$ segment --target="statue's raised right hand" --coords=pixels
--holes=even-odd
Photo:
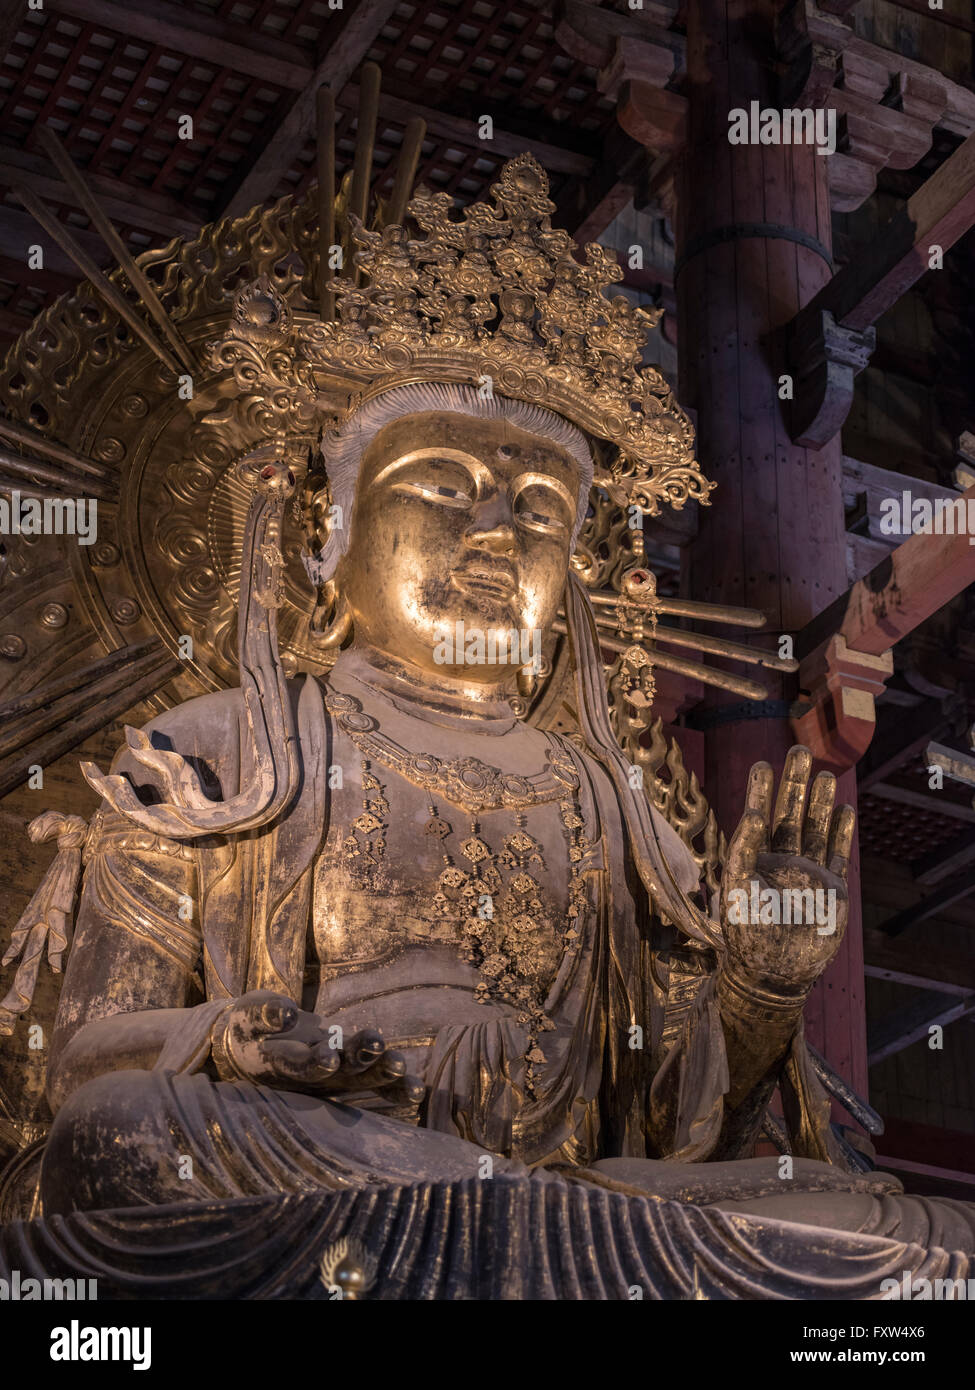
[[[222,1015],[213,1032],[212,1054],[222,1080],[244,1079],[273,1087],[320,1095],[380,1090],[392,1100],[418,1103],[426,1089],[419,1080],[406,1074],[406,1063],[400,1053],[387,1051],[381,1031],[364,1029],[345,1041],[339,1028],[330,1029],[316,1014],[303,1011],[283,994],[258,989],[238,998]]]

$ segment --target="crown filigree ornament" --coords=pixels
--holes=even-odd
[[[335,320],[296,325],[297,358],[311,369],[323,393],[345,382],[353,393],[348,410],[393,386],[425,381],[467,383],[552,410],[616,449],[597,451],[595,481],[619,505],[634,505],[655,516],[663,503],[680,507],[690,498],[707,503],[711,489],[693,455],[693,428],[659,371],[641,362],[648,331],[660,318],[620,297],[606,298],[604,288],[623,279],[616,259],[596,243],[586,246],[587,263],[575,259],[576,244],[566,232],[551,227],[547,176],[534,158],[528,153],[508,162],[491,188],[493,203],[474,203],[456,221],[449,194],[419,189],[407,209],[423,236],[414,238],[399,224],[372,231],[350,216],[358,277],[332,281],[336,305]]]
[[[295,360],[295,322],[289,303],[277,292],[266,274],[244,286],[235,297],[231,325],[220,340],[209,344],[208,354],[211,367],[218,372],[230,369],[240,394],[203,418],[210,426],[234,417],[249,438],[259,436],[299,439],[315,437],[320,425],[320,397],[306,365]]]

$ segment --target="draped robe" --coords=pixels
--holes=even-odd
[[[928,1203],[922,1212],[888,1174],[851,1175],[829,1165],[828,1102],[811,1073],[799,1028],[782,1080],[795,1102],[807,1158],[797,1158],[787,1196],[774,1160],[709,1163],[721,1128],[729,1065],[715,995],[714,962],[697,952],[688,975],[677,931],[655,919],[629,859],[623,819],[612,784],[600,767],[566,740],[561,744],[576,766],[587,829],[587,911],[582,970],[570,991],[556,979],[549,1003],[571,994],[570,1027],[536,1098],[526,1094],[516,1026],[502,1016],[442,1030],[426,1059],[429,1092],[418,1124],[359,1105],[216,1077],[210,1057],[210,1033],[230,1002],[251,990],[266,989],[303,1001],[316,862],[327,836],[337,732],[315,678],[291,683],[303,769],[298,793],[276,822],[257,831],[178,843],[136,828],[103,804],[89,840],[83,896],[56,1027],[52,1061],[58,1065],[85,1026],[111,1016],[119,1034],[117,1069],[87,1079],[68,1095],[51,1086],[56,1117],[42,1168],[42,1196],[47,1212],[427,1180],[457,1180],[493,1173],[534,1176],[537,1181],[581,1181],[698,1204],[723,1203],[788,1219],[882,1232],[901,1227],[922,1244],[939,1233],[967,1250],[975,1241],[975,1224],[966,1203]],[[231,798],[249,773],[247,722],[239,690],[190,701],[147,725],[154,742],[195,761],[216,797]],[[114,935],[123,961],[126,936],[165,960],[171,983],[167,997],[152,1000],[97,986],[88,964],[105,932]],[[181,1011],[153,1060],[124,1047],[126,1017],[142,1008]],[[685,891],[696,889],[697,867],[674,831],[657,816],[657,834]],[[113,766],[144,786],[146,775],[124,750]]]

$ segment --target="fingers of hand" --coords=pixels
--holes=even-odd
[[[305,1043],[276,1038],[271,1038],[262,1042],[260,1046],[262,1060],[274,1074],[284,1079],[299,1083],[306,1083],[328,1075],[334,1066],[327,1071],[325,1059],[317,1056],[317,1049],[310,1049]]]
[[[392,1051],[385,1053],[370,1067],[364,1071],[354,1072],[356,1088],[360,1086],[365,1089],[378,1090],[397,1085],[403,1081],[406,1075],[406,1061],[400,1053]]]
[[[762,761],[753,765],[749,774],[745,808],[756,812],[761,816],[765,827],[769,826],[771,816],[774,779],[773,769],[769,763]]]
[[[294,1027],[298,1019],[299,1011],[295,1004],[283,997],[272,999],[264,1003],[261,1009],[260,1018],[262,1030],[268,1033],[277,1033],[286,1031]]]
[[[327,1041],[323,1041],[310,1048],[310,1054],[318,1075],[323,1079],[336,1075],[340,1071],[342,1060],[340,1052]]]
[[[359,1031],[349,1041],[343,1050],[343,1070],[350,1074],[363,1073],[376,1064],[385,1052],[385,1042],[380,1031],[372,1029]]]
[[[733,837],[728,853],[728,873],[731,882],[735,883],[752,875],[755,871],[758,855],[766,848],[768,833],[768,822],[758,810],[746,809]]]
[[[397,1103],[404,1103],[418,1106],[423,1099],[426,1091],[424,1083],[417,1076],[405,1075],[391,1083],[384,1093],[387,1098]]]
[[[297,1006],[285,996],[269,993],[265,995],[243,1000],[236,1021],[240,1038],[246,1042],[292,1029],[297,1022],[299,1014]]]
[[[836,786],[835,776],[831,772],[822,771],[816,776],[811,790],[805,819],[802,849],[803,856],[820,865],[826,864],[827,843],[834,803]]]
[[[836,808],[831,819],[828,841],[827,856],[827,866],[830,872],[845,881],[847,877],[852,848],[855,825],[855,813],[851,805],[843,805]]]
[[[787,755],[777,795],[773,820],[772,843],[772,853],[798,856],[801,851],[801,833],[806,790],[812,765],[812,756],[808,749],[797,745],[791,749]]]

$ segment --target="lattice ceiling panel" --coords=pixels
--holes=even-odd
[[[908,863],[920,859],[956,838],[965,825],[959,820],[865,793],[860,798],[857,806],[861,852],[897,862]]]
[[[0,218],[6,217],[8,259],[22,255],[26,215],[11,189],[25,181],[63,221],[82,233],[89,228],[36,139],[39,125],[54,129],[125,240],[138,251],[219,217],[297,97],[348,23],[368,21],[370,0],[346,0],[342,12],[319,0],[165,0],[160,13],[142,0],[127,12],[124,0],[108,0],[120,16],[113,29],[104,7],[91,7],[83,0],[48,0],[41,10],[24,9],[18,28],[0,62]],[[566,56],[555,43],[552,7],[546,0],[418,0],[403,0],[373,36],[367,55],[383,67],[383,97],[374,157],[377,191],[387,193],[411,107],[427,107],[434,115],[422,152],[417,178],[464,201],[482,197],[504,159],[517,150],[478,139],[478,118],[488,113],[511,139],[556,146],[570,157],[551,172],[555,198],[570,180],[593,166],[615,118],[613,104],[597,91],[595,71]],[[0,339],[26,327],[26,316],[54,292],[23,265],[19,289],[0,297]],[[315,176],[315,146],[307,139],[281,169],[276,194],[303,193]],[[357,92],[354,79],[339,98],[338,173],[351,167],[355,141]],[[185,40],[195,22],[226,41],[213,50],[206,39]],[[193,117],[193,139],[180,139],[180,117]],[[279,66],[269,74],[264,50]],[[18,279],[9,265],[10,286]]]
[[[504,157],[492,152],[489,145],[471,148],[451,140],[428,135],[423,144],[416,180],[434,188],[447,191],[465,202],[481,197],[503,163]],[[405,123],[381,118],[378,124],[374,154],[374,187],[377,194],[388,193],[395,171],[395,160],[403,139]],[[288,192],[303,193],[316,177],[316,153],[314,144],[308,141],[300,158],[275,189],[278,196]],[[356,127],[354,109],[340,109],[337,114],[336,147],[340,173],[352,167]],[[552,176],[552,187],[556,194],[560,185],[559,176]]]
[[[251,32],[271,35],[277,39],[314,46],[320,41],[323,28],[335,15],[325,0],[264,0],[202,0],[193,7],[208,12],[227,23],[240,25]]]
[[[5,143],[33,150],[32,130],[38,124],[49,124],[60,136],[77,164],[90,175],[107,175],[139,190],[148,190],[172,199],[205,220],[219,210],[229,180],[237,178],[240,161],[249,162],[254,139],[290,94],[271,84],[172,50],[123,36],[64,15],[27,11],[25,21],[0,70],[0,125]],[[179,138],[179,121],[184,115],[193,118],[193,140]]]
[[[481,197],[506,157],[478,136],[479,119],[488,114],[510,134],[558,140],[569,148],[596,153],[600,138],[614,124],[614,105],[597,91],[595,71],[563,54],[554,40],[551,5],[494,4],[484,0],[434,0],[426,5],[400,4],[367,55],[382,67],[383,98],[455,115],[453,134],[428,133],[418,171],[418,180],[466,201]],[[395,159],[407,122],[382,111],[375,149],[376,191],[388,190],[389,177],[382,172]],[[315,149],[308,141],[289,171],[284,174],[276,192],[303,191],[314,177]],[[346,94],[338,135],[339,172],[351,166],[355,132],[355,101]],[[553,196],[557,197],[568,176],[551,170]]]
[[[866,793],[861,796],[858,809],[860,821],[860,839],[862,850],[884,858],[908,862],[919,859],[955,839],[967,828],[975,832],[973,824],[949,813],[939,814],[936,803],[942,802],[969,809],[972,803],[971,793],[964,785],[946,778],[940,791],[931,790],[925,759],[919,754],[890,777],[891,783],[907,792],[923,796],[931,802],[930,809],[926,806],[903,804],[891,799]]]
[[[570,122],[577,131],[597,132],[605,128],[613,113],[613,105],[596,90],[593,70],[561,53],[554,36],[553,6],[545,3],[492,3],[488,0],[436,0],[425,5],[400,4],[392,20],[379,35],[369,56],[381,64],[389,91],[406,82],[423,103],[423,89],[434,96],[446,87],[453,93],[461,92],[505,103],[505,113],[541,116],[558,123]]]

